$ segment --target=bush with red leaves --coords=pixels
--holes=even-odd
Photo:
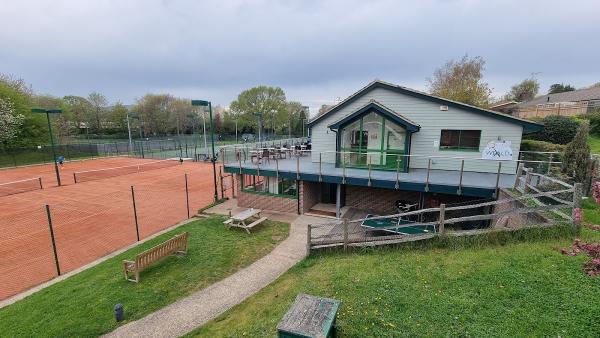
[[[575,239],[571,247],[561,249],[562,253],[572,256],[576,256],[580,253],[584,253],[592,259],[585,263],[582,268],[585,273],[590,276],[595,276],[600,275],[600,243],[584,243],[579,239]]]

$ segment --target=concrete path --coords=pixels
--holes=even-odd
[[[309,216],[296,216],[291,225],[290,235],[268,255],[260,259],[249,266],[222,280],[141,319],[127,324],[108,334],[104,337],[178,337],[187,333],[215,318],[225,311],[238,304],[272,282],[306,256],[306,232],[307,224],[324,223],[325,219]],[[270,217],[271,220],[279,217]],[[240,235],[244,235],[241,231]]]

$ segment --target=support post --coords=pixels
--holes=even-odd
[[[339,219],[341,215],[341,184],[337,184],[336,187],[336,218],[338,218]]]
[[[496,198],[498,196],[499,188],[499,183],[501,171],[502,166],[502,162],[498,162],[498,168],[496,180],[495,190],[494,194],[494,198]]]
[[[370,188],[371,184],[371,158],[367,153],[368,159],[368,185]]]
[[[308,224],[307,229],[307,236],[306,249],[306,253],[308,257],[310,255],[311,247],[311,239],[312,225],[310,224]]]
[[[296,171],[297,175],[296,179],[299,180],[300,180],[300,175],[299,171],[300,167],[300,156],[299,156],[295,159],[297,160],[296,163]]]
[[[439,235],[444,236],[445,234],[445,204],[441,204],[440,206],[439,221],[439,226],[438,231]]]
[[[342,180],[342,184],[345,184],[346,182],[346,173],[345,158],[345,154],[346,153],[342,152],[342,167],[343,171]]]
[[[61,274],[61,272],[58,258],[57,251],[53,229],[53,225],[50,210],[50,208],[48,204],[46,204],[45,207],[47,215],[48,222],[51,240],[53,251],[54,258],[57,274],[59,277]]]
[[[238,153],[239,156],[238,157],[239,170],[239,174],[242,174],[242,168],[241,159],[241,155],[242,154]]]
[[[573,205],[572,214],[573,224],[578,234],[581,232],[581,222],[582,216],[581,207],[581,203],[583,195],[583,187],[582,183],[575,183],[573,193]]]
[[[399,189],[399,166],[400,162],[397,158],[396,161],[396,176],[395,189]]]
[[[319,156],[319,182],[322,182],[322,154],[320,151]]]
[[[462,183],[463,179],[464,165],[465,160],[463,159],[461,162],[461,166],[459,182],[457,193],[459,195],[463,194],[462,193]]]
[[[186,200],[187,216],[188,220],[190,217],[190,209],[189,198],[188,181],[188,177],[187,173],[184,174],[185,182],[185,188]]]
[[[276,177],[278,183],[279,181],[279,166],[277,157],[275,158],[276,166]]]
[[[518,165],[516,175],[514,186],[513,188],[516,189],[518,188],[520,181],[521,172],[523,171],[523,166],[524,166],[522,162],[521,161]]]
[[[344,232],[343,236],[344,240],[343,247],[345,252],[347,250],[348,244],[348,219],[346,218],[343,219]]]
[[[425,188],[425,192],[429,192],[429,181],[430,177],[431,163],[431,158],[428,158],[427,174],[426,177]]]
[[[138,242],[140,241],[139,228],[137,212],[136,203],[135,197],[134,188],[132,185],[131,187],[132,201],[133,207],[135,224],[136,232],[136,237]]]
[[[75,185],[77,182],[76,174],[74,171],[73,173],[73,178]]]

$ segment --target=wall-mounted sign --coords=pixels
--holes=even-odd
[[[492,141],[487,144],[482,153],[482,159],[493,160],[513,160],[513,152],[511,146],[511,141]]]

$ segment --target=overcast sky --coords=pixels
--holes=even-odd
[[[252,1],[230,0],[206,1],[97,0],[61,1],[0,0],[0,72],[25,79],[36,92],[58,96],[87,94],[97,90],[113,101],[119,100],[128,104],[147,93],[169,93],[186,98],[209,99],[215,104],[228,105],[241,90],[258,85],[281,86],[289,98],[310,106],[312,111],[322,104],[332,103],[336,97],[344,98],[376,78],[426,91],[426,78],[447,60],[459,58],[466,53],[472,56],[482,56],[487,62],[485,77],[497,96],[504,94],[513,84],[535,73],[545,92],[551,83],[564,82],[579,87],[600,81],[600,0],[542,1],[483,0],[413,1]]]

